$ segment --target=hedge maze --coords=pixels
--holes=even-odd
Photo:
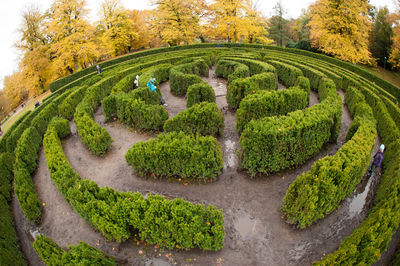
[[[301,50],[245,44],[237,48],[224,43],[219,49],[212,43],[146,50],[99,64],[105,70],[100,75],[91,67],[51,83],[52,93],[39,108],[22,116],[0,140],[0,204],[1,212],[0,265],[26,265],[25,259],[20,251],[9,205],[12,187],[27,220],[39,226],[42,218],[42,204],[36,192],[32,178],[36,171],[40,149],[43,145],[50,177],[64,198],[81,217],[108,240],[120,243],[132,238],[135,231],[146,243],[170,249],[187,250],[195,248],[210,251],[220,251],[225,245],[225,221],[222,209],[212,205],[197,204],[178,198],[169,198],[155,194],[145,196],[137,192],[122,192],[106,187],[100,187],[93,181],[83,178],[73,169],[64,153],[61,140],[70,136],[70,120],[75,123],[80,140],[94,156],[106,157],[114,142],[107,130],[95,122],[94,114],[101,105],[107,122],[116,120],[142,133],[152,134],[155,138],[134,144],[125,155],[126,161],[134,173],[147,177],[172,180],[183,179],[194,183],[217,182],[223,168],[223,153],[218,140],[223,134],[225,125],[224,113],[217,107],[214,89],[201,77],[208,77],[210,68],[214,67],[216,76],[227,80],[226,100],[231,112],[236,114],[235,128],[240,135],[238,155],[241,162],[237,167],[251,177],[258,176],[266,178],[268,174],[298,167],[321,151],[324,145],[337,141],[342,115],[342,101],[337,91],[345,91],[345,102],[353,119],[344,144],[336,153],[315,161],[309,170],[301,174],[290,185],[282,201],[281,209],[285,221],[301,229],[311,226],[339,208],[342,201],[352,194],[367,170],[378,133],[386,147],[382,176],[374,200],[374,205],[361,225],[345,238],[336,251],[317,261],[314,265],[359,264],[374,264],[386,249],[400,221],[400,89],[354,65],[326,56]],[[116,265],[115,259],[84,243],[70,247],[67,252],[45,235],[36,237],[33,247],[47,265],[75,264],[83,261],[88,264]],[[186,98],[186,110],[170,118],[168,112],[159,102],[162,91],[152,92],[145,85],[151,77],[156,77],[156,86],[168,80],[172,95]],[[318,95],[319,103],[309,107],[311,89]],[[140,75],[138,89],[134,85],[135,75]],[[278,82],[288,88],[278,90]]]

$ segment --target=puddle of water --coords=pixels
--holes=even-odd
[[[154,258],[149,260],[148,259],[145,263],[145,266],[166,266],[173,265],[173,264],[169,262],[159,258]]]
[[[353,197],[349,199],[350,203],[349,204],[349,209],[348,213],[350,218],[354,218],[356,215],[360,214],[367,202],[369,197],[368,196],[371,188],[371,184],[372,184],[377,175],[373,173],[366,184],[359,189],[358,194],[354,195]]]
[[[224,162],[224,167],[225,169],[229,167],[230,168],[234,167],[237,163],[237,156],[235,152],[235,142],[233,142],[233,141],[229,139],[225,141],[225,146],[226,162]]]
[[[243,239],[246,239],[252,236],[255,232],[257,220],[253,219],[247,214],[242,214],[242,215],[235,217],[234,222],[234,227]]]

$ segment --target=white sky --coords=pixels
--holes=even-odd
[[[22,10],[32,4],[38,5],[41,9],[43,11],[49,8],[53,0],[0,0],[0,85],[0,89],[2,89],[4,76],[10,75],[17,70],[18,64],[18,51],[12,46],[18,39],[17,29],[21,22],[21,18]],[[302,9],[306,9],[312,3],[316,0],[281,0],[282,5],[286,11],[286,18],[295,18],[300,15]],[[121,0],[122,5],[129,9],[140,9],[140,10],[152,8],[149,0]],[[259,0],[258,9],[266,16],[268,17],[272,15],[272,8],[274,7],[278,0]],[[88,9],[90,10],[89,18],[91,22],[96,21],[99,6],[102,1],[100,0],[86,0]],[[386,5],[392,13],[395,9],[395,4],[396,0],[370,0],[371,4],[380,7]]]

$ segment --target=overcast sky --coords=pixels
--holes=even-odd
[[[18,39],[17,29],[21,22],[21,18],[22,10],[32,4],[38,5],[41,9],[43,11],[49,8],[53,0],[0,0],[0,89],[2,89],[4,76],[12,74],[17,68],[20,55],[13,45]],[[295,18],[300,15],[302,9],[306,9],[312,3],[316,0],[281,0],[283,6],[286,11],[286,18]],[[121,2],[127,9],[138,9],[140,10],[153,8],[152,7],[149,0],[121,0]],[[279,0],[260,0],[258,6],[259,10],[267,17],[271,16],[273,7],[277,2]],[[99,6],[102,0],[86,0],[88,9],[90,10],[89,18],[91,22],[96,21]],[[391,12],[395,10],[395,0],[371,0],[370,3],[378,7],[387,5]]]

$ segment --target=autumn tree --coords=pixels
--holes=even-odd
[[[397,12],[391,16],[391,20],[394,26],[393,29],[393,43],[391,52],[389,58],[389,63],[391,63],[393,68],[400,68],[400,0],[398,0],[397,3]]]
[[[15,107],[27,99],[29,95],[29,90],[27,86],[28,81],[29,80],[25,79],[24,75],[21,71],[17,71],[10,75],[5,77],[4,80],[4,91],[7,96],[10,100],[13,108]]]
[[[308,25],[311,27],[310,37],[313,45],[317,47],[324,52],[332,55],[340,59],[354,63],[369,63],[371,60],[371,54],[368,49],[368,35],[371,28],[371,23],[368,15],[369,7],[368,1],[364,0],[318,0],[316,3],[310,6],[310,13],[311,19]]]
[[[275,41],[276,44],[281,47],[289,40],[289,30],[290,30],[288,25],[289,21],[284,18],[285,11],[283,6],[282,5],[281,1],[278,1],[274,7],[273,8],[274,14],[269,20],[269,27],[270,25],[269,34],[269,38],[270,38]]]
[[[20,38],[15,45],[23,54],[19,66],[25,77],[28,81],[30,93],[31,95],[35,94],[39,94],[43,92],[51,79],[50,63],[49,43],[46,32],[46,19],[45,15],[41,13],[38,7],[31,5],[24,10],[22,14],[22,22],[18,30]]]
[[[128,18],[132,21],[133,25],[133,32],[137,33],[137,38],[133,40],[132,44],[132,48],[135,49],[149,47],[154,47],[160,44],[157,42],[156,37],[150,30],[149,25],[149,19],[151,15],[152,11],[150,10],[129,10],[128,13]]]
[[[94,40],[94,28],[91,26],[86,17],[88,12],[85,7],[86,3],[85,0],[55,0],[49,11],[50,20],[49,25],[49,29],[51,36],[51,54],[53,58],[52,62],[53,70],[57,76],[63,76],[72,73],[80,68],[87,67],[89,63],[94,61],[98,55],[96,44]]]
[[[215,0],[213,4],[210,5],[210,11],[211,13],[208,25],[209,29],[208,34],[217,39],[231,39],[235,42],[242,40],[250,42],[269,43],[272,41],[266,37],[268,26],[266,21],[253,5],[252,1],[248,0]]]
[[[109,49],[111,54],[115,56],[123,54],[129,52],[132,48],[134,42],[139,38],[138,34],[134,30],[134,26],[133,21],[129,17],[128,11],[120,4],[120,0],[106,0],[101,3],[100,20],[98,24],[98,28],[100,29],[102,36],[102,43],[106,45]]]

